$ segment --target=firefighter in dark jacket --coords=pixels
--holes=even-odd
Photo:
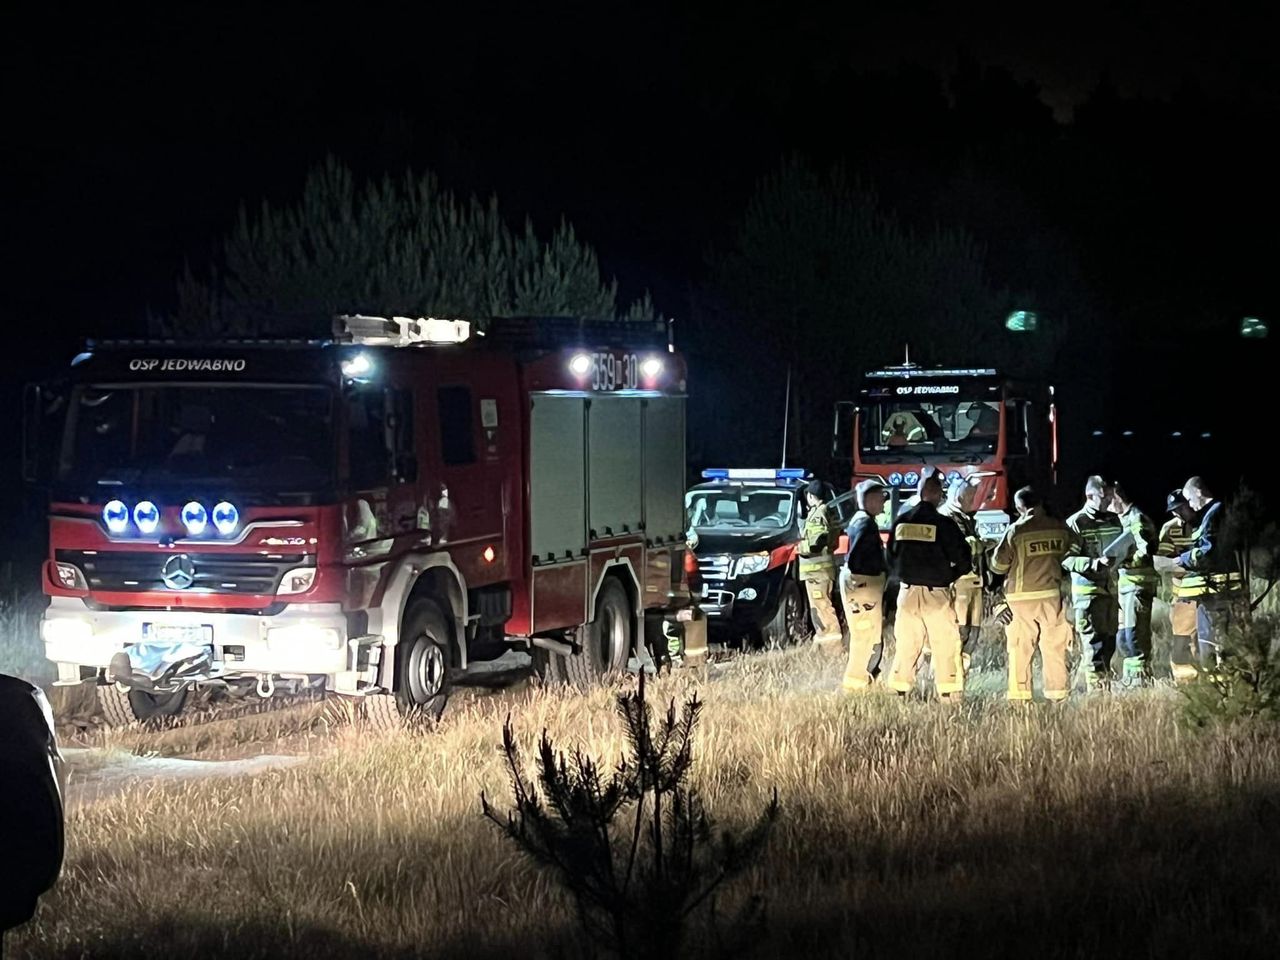
[[[1183,582],[1191,581],[1191,589],[1201,591],[1194,597],[1198,600],[1197,619],[1197,638],[1202,669],[1211,670],[1216,668],[1219,658],[1219,649],[1225,631],[1234,619],[1243,619],[1247,605],[1243,582],[1237,557],[1230,545],[1223,542],[1223,504],[1214,497],[1203,478],[1193,477],[1184,485],[1183,493],[1191,508],[1200,514],[1200,524],[1194,535],[1194,545],[1178,557],[1177,564],[1188,572]]]
[[[884,550],[876,518],[883,511],[887,490],[879,480],[866,479],[855,487],[858,509],[848,527],[848,553],[840,573],[839,581],[841,598],[850,635],[848,663],[842,685],[846,692],[855,693],[868,688],[879,668],[882,653],[883,603],[888,571]]]
[[[959,578],[954,585],[955,593],[954,606],[961,637],[964,663],[966,671],[980,635],[983,616],[984,569],[986,558],[985,550],[972,512],[976,491],[975,485],[968,477],[958,477],[951,482],[946,502],[939,508],[939,512],[956,523],[970,548],[972,562],[970,571]]]
[[[964,685],[961,640],[953,604],[955,580],[971,570],[970,549],[956,523],[937,512],[943,497],[941,481],[932,476],[920,481],[920,503],[900,515],[894,526],[890,554],[901,582],[895,622],[896,649],[888,685],[903,696],[914,687],[917,663],[927,643],[932,652],[936,690],[941,698],[954,701],[962,698]]]
[[[1180,487],[1169,494],[1166,501],[1166,507],[1171,516],[1160,529],[1158,555],[1171,563],[1168,573],[1169,622],[1172,639],[1170,647],[1170,665],[1175,682],[1188,682],[1196,678],[1198,600],[1203,593],[1202,586],[1205,578],[1190,574],[1177,563],[1177,558],[1194,546],[1200,522],[1198,514],[1192,509]]]

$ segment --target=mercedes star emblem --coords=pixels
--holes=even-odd
[[[195,582],[195,564],[187,554],[178,554],[167,559],[162,569],[162,578],[165,584],[172,589],[181,590],[189,588]]]

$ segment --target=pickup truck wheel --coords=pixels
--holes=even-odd
[[[99,706],[109,727],[122,727],[135,723],[176,716],[182,712],[188,697],[189,689],[185,687],[166,693],[153,694],[142,690],[126,689],[115,683],[96,686],[96,693]]]
[[[769,649],[776,649],[790,644],[803,637],[806,628],[807,602],[796,581],[789,578],[784,582],[780,595],[777,611],[763,632],[764,646]]]
[[[581,649],[567,657],[552,655],[552,674],[581,689],[586,689],[599,684],[606,675],[625,670],[632,651],[634,620],[626,591],[620,582],[613,578],[607,578],[598,594],[594,619],[583,628]]]

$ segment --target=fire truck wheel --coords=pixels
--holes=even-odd
[[[582,629],[582,648],[570,657],[552,657],[558,661],[559,673],[566,682],[584,689],[597,685],[607,674],[624,670],[632,651],[633,617],[626,591],[620,582],[613,578],[606,578],[597,599],[595,618]]]
[[[432,719],[438,718],[444,709],[448,694],[448,668],[450,633],[447,622],[438,605],[430,599],[413,601],[406,614],[402,638],[397,646],[397,659],[395,701],[401,715],[420,714]]]
[[[189,689],[185,687],[167,694],[152,694],[139,690],[126,690],[116,683],[96,686],[98,703],[108,726],[119,727],[180,714],[187,700]]]
[[[789,578],[784,583],[779,600],[777,612],[763,630],[763,639],[765,647],[772,649],[789,645],[802,637],[806,625],[807,605],[804,596],[796,582]]]

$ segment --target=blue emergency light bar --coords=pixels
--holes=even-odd
[[[712,480],[724,480],[728,479],[749,480],[768,480],[805,479],[806,471],[802,468],[749,469],[733,468],[711,468],[702,470],[702,478]]]

